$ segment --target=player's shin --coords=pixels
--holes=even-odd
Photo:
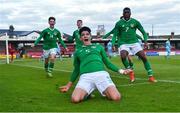
[[[47,63],[45,63],[44,66],[46,72],[48,72],[48,68],[49,64]]]
[[[127,70],[128,69],[130,68],[129,61],[128,62],[127,58],[123,58],[122,60],[123,64]]]
[[[49,67],[49,72],[52,72],[54,67],[54,62],[50,62]]]
[[[134,69],[134,66],[133,62],[130,61],[129,64],[131,69]]]
[[[142,63],[144,63],[144,66],[148,74],[148,76],[152,76],[153,75],[153,71],[152,70],[149,62],[147,61]]]

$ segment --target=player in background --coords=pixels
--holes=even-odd
[[[80,39],[79,30],[82,26],[83,25],[83,21],[81,20],[77,20],[77,24],[76,22],[78,29],[74,31],[72,37],[69,37],[67,38],[68,42],[73,42],[75,39],[75,41],[76,45],[75,43],[76,48],[75,46],[76,49],[80,48],[83,44],[83,43]]]
[[[133,68],[134,64],[133,64],[133,61],[131,56],[133,55],[131,51],[128,56],[128,60],[130,65],[130,68],[133,69],[134,67]],[[113,28],[111,31],[104,35],[102,38],[104,39],[108,38],[111,34],[114,34],[114,30],[115,28]],[[114,45],[112,45],[113,46],[112,49],[114,51],[116,50]],[[123,19],[123,16],[120,17],[120,19]],[[131,77],[134,77],[134,75],[131,76]],[[112,44],[112,40],[111,40],[111,44]],[[114,41],[116,41],[115,39]],[[113,42],[114,44],[115,42]],[[114,35],[113,35],[114,36]],[[139,35],[138,35],[139,36]],[[138,37],[139,38],[139,37]],[[133,73],[132,73],[133,74]]]
[[[131,69],[134,69],[134,64],[133,63],[132,57],[134,54],[132,52],[129,52],[129,54],[128,54],[128,61],[129,61],[129,64]],[[114,34],[115,27],[109,32],[102,37],[104,39],[108,38],[111,34]],[[142,40],[143,40],[141,36],[138,35],[137,33],[136,36],[138,38],[139,42],[142,45]],[[131,79],[134,79],[134,75],[133,75],[134,73],[132,73],[132,76],[130,76]],[[113,45],[112,49],[113,49],[113,51],[115,51],[115,46]],[[120,19],[123,19],[123,16],[120,17]],[[113,37],[115,36],[113,35]],[[115,43],[114,41],[113,43]],[[113,40],[116,41],[116,40]],[[111,41],[112,42],[112,41]],[[139,58],[139,57],[138,57]]]
[[[38,38],[31,46],[32,47],[36,46],[40,41],[43,37],[44,42],[43,40],[43,52],[45,60],[44,65],[45,71],[47,72],[47,76],[49,77],[53,77],[52,73],[54,66],[54,64],[57,52],[57,39],[58,39],[62,46],[68,51],[67,47],[66,46],[61,38],[61,34],[59,30],[54,27],[55,23],[56,23],[56,19],[53,17],[49,17],[48,21],[49,25],[49,27],[43,30]]]
[[[112,42],[116,42],[115,41],[117,37],[118,43],[120,56],[123,63],[127,69],[130,68],[129,61],[127,59],[129,52],[132,51],[133,53],[134,54],[140,57],[144,64],[144,66],[147,72],[148,77],[150,82],[156,82],[158,81],[154,78],[152,69],[142,48],[138,42],[138,38],[136,36],[136,30],[138,29],[143,35],[143,36],[145,43],[143,44],[147,45],[147,38],[148,38],[147,34],[144,30],[140,22],[135,19],[130,17],[131,16],[131,12],[130,8],[127,7],[123,9],[123,18],[116,23],[114,31],[114,38],[112,38]],[[131,82],[135,81],[135,77],[131,76],[130,79]],[[132,75],[134,75],[133,73]]]
[[[10,42],[8,45],[8,50],[11,57],[10,58],[10,63],[13,63],[14,59],[15,48],[14,47]]]
[[[165,42],[166,54],[166,55],[167,60],[170,56],[171,50],[170,38],[167,38],[169,39]]]
[[[112,45],[111,39],[107,44],[107,51],[109,58],[111,58],[113,54]]]
[[[74,69],[69,82],[64,86],[60,87],[60,91],[63,92],[67,92],[73,84],[80,74],[80,76],[79,80],[73,92],[71,97],[71,101],[74,103],[78,103],[82,101],[96,89],[104,96],[111,100],[118,101],[120,100],[121,96],[110,77],[109,73],[105,70],[104,64],[105,64],[107,68],[113,71],[117,72],[121,74],[127,74],[131,72],[133,70],[128,69],[124,70],[117,67],[110,62],[104,49],[100,44],[92,44],[91,41],[91,32],[90,28],[86,27],[82,27],[79,31],[79,33],[84,44],[81,48],[77,49],[74,55]]]

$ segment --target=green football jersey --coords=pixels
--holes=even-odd
[[[115,43],[116,39],[117,39],[114,34],[115,28],[112,29],[112,30],[103,36],[103,39],[105,39],[111,35],[112,33],[113,35],[112,40],[112,44],[114,47]],[[141,40],[143,40],[142,37],[137,34],[136,33],[136,38],[137,38]],[[120,38],[119,39],[120,41]]]
[[[83,44],[84,43],[80,40],[79,29],[78,29],[73,32],[73,36],[68,39],[68,41],[72,41],[71,42],[75,39],[76,47],[77,48],[81,47]]]
[[[44,50],[48,50],[52,48],[57,48],[57,38],[61,44],[65,49],[66,47],[66,46],[61,38],[61,34],[60,31],[54,28],[55,29],[47,28],[43,30],[38,38],[35,42],[34,44],[37,45],[39,43],[42,38],[43,38],[43,48]]]
[[[113,71],[118,72],[119,68],[112,64],[107,56],[107,55],[103,47],[101,46],[103,45],[97,44],[91,44],[93,45],[84,46],[84,44],[81,48],[77,49],[74,55],[74,69],[72,74],[71,77],[70,81],[73,82],[75,81],[79,74],[80,75],[85,73],[98,72],[96,71],[101,71],[105,70],[104,64],[105,64],[107,68],[111,69]]]
[[[118,45],[119,46],[123,44],[128,44],[137,43],[138,41],[138,39],[136,35],[136,30],[138,29],[143,35],[144,41],[147,41],[148,35],[147,37],[147,33],[144,30],[142,26],[139,21],[138,21],[135,19],[131,18],[127,21],[123,19],[120,20],[116,23],[114,31],[114,37],[112,42],[116,42],[113,40],[116,40],[117,37],[118,43],[117,41]]]

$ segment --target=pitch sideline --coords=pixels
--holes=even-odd
[[[42,67],[35,66],[25,65],[15,64],[11,64],[9,65],[14,65],[24,67],[28,67],[40,69],[45,69]],[[159,82],[174,83],[180,84],[180,81],[164,80],[156,80]],[[121,78],[130,79],[128,77],[124,76],[112,76],[110,77],[117,78]],[[56,71],[67,72],[73,72],[68,70],[64,70],[60,69],[62,70],[57,69],[53,69]],[[140,78],[136,78],[136,80],[142,80],[143,81],[148,79],[146,79]],[[132,82],[131,84],[127,84],[125,85],[131,86]],[[144,82],[144,84],[147,83],[149,82]],[[138,84],[137,82],[136,84]],[[123,86],[122,84],[121,86]]]

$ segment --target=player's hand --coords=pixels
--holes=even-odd
[[[68,91],[70,87],[66,85],[64,86],[62,86],[59,88],[60,92],[64,93]]]
[[[61,86],[59,89],[59,91],[64,93],[68,91],[72,85],[72,82],[68,82],[68,84],[64,86]]]
[[[34,43],[32,44],[31,45],[32,48],[36,46],[35,45]]]
[[[131,72],[133,71],[130,69],[120,69],[119,72],[121,74],[126,75],[130,73]]]

